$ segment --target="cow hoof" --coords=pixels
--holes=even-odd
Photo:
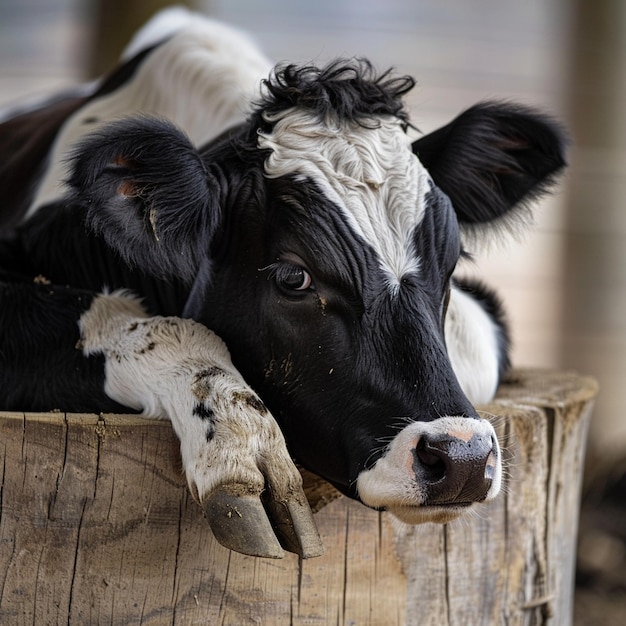
[[[252,556],[272,558],[281,558],[285,555],[275,535],[259,497],[254,495],[234,495],[223,489],[218,489],[211,494],[205,502],[204,509],[214,536],[220,544],[229,549]]]
[[[280,558],[284,556],[283,548],[298,555],[302,558],[311,558],[323,554],[323,546],[309,506],[302,493],[302,502],[296,500],[280,501],[265,499],[265,507],[257,495],[235,495],[232,488],[217,489],[205,501],[204,509],[214,536],[221,545],[235,551],[252,556],[271,558]]]
[[[282,501],[272,500],[267,498],[266,505],[271,519],[272,525],[283,548],[298,555],[303,559],[321,556],[325,551],[309,506],[305,499],[301,502],[293,500],[289,501]]]
[[[261,556],[272,559],[282,559],[285,554],[278,541],[259,498],[253,495],[234,495],[223,489],[217,489],[205,500],[204,509],[215,538],[226,548],[252,556]]]

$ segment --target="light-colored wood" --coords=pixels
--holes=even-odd
[[[572,580],[580,478],[586,426],[596,389],[594,381],[571,374],[519,371],[515,381],[502,387],[498,400],[484,410],[492,416],[506,450],[505,495],[468,518],[448,524],[407,527],[344,497],[332,501],[333,491],[305,472],[307,491],[315,509],[328,502],[315,516],[326,548],[325,556],[303,562],[291,554],[278,561],[248,557],[228,551],[215,542],[199,506],[190,498],[180,468],[178,445],[168,422],[151,422],[130,416],[2,413],[0,417],[0,624],[128,625],[256,624],[305,626],[319,624],[394,625],[569,624],[571,619]]]

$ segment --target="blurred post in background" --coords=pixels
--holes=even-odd
[[[97,77],[110,70],[116,63],[125,47],[137,30],[142,26],[158,11],[173,4],[184,5],[190,8],[197,8],[192,0],[126,0],[93,0],[93,40],[88,72],[91,77]]]
[[[606,466],[626,457],[626,42],[626,3],[619,0],[573,0],[574,16],[571,33],[571,67],[569,92],[571,133],[573,138],[566,216],[564,256],[564,296],[562,342],[562,365],[596,376],[600,383],[600,393],[591,424],[588,454],[589,473],[606,471]]]

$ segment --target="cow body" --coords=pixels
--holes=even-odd
[[[410,78],[376,74],[367,61],[338,61],[324,68],[283,66],[261,85],[270,65],[255,48],[235,32],[196,17],[178,14],[175,33],[149,27],[138,36],[121,67],[89,94],[72,95],[53,107],[56,122],[50,122],[28,168],[21,152],[0,171],[0,181],[29,178],[0,210],[4,231],[0,247],[0,405],[17,410],[105,411],[134,409],[152,417],[169,417],[180,439],[183,462],[192,491],[213,519],[229,506],[244,507],[252,521],[244,534],[273,537],[264,513],[266,509],[283,545],[307,556],[319,550],[291,455],[347,494],[410,522],[447,521],[474,503],[495,498],[501,483],[501,455],[492,426],[479,418],[473,404],[490,400],[508,363],[506,329],[497,300],[480,285],[457,282],[452,276],[467,238],[514,220],[519,204],[541,192],[564,163],[558,129],[536,113],[509,105],[481,104],[430,135],[411,143],[401,97],[413,86]],[[239,544],[216,522],[213,530],[227,546],[257,554],[278,556],[281,550],[270,538]],[[30,119],[44,119],[43,108],[6,119],[6,137],[23,135]],[[156,24],[171,24],[171,12]]]

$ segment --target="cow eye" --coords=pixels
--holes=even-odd
[[[312,279],[307,270],[300,266],[288,263],[277,263],[270,267],[270,274],[279,288],[285,291],[296,291],[303,292],[314,288]]]
[[[296,291],[303,291],[311,287],[312,281],[308,272],[301,267],[293,265],[287,265],[277,276],[277,282],[279,282],[283,288]]]

